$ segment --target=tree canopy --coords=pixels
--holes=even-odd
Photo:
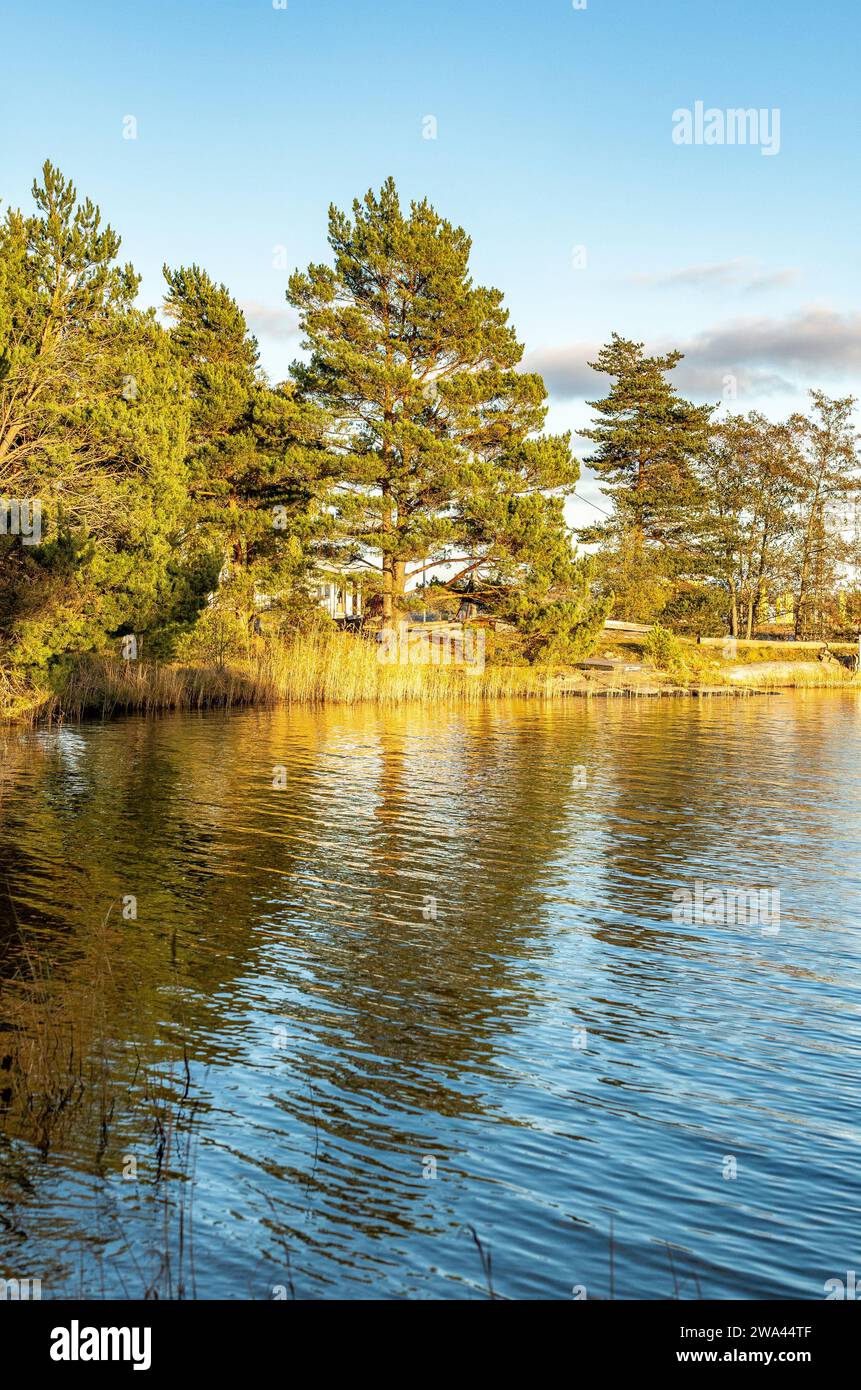
[[[558,553],[570,570],[571,542],[559,503],[575,486],[580,471],[566,436],[541,435],[546,413],[546,391],[540,376],[518,370],[523,352],[497,289],[475,285],[469,270],[470,238],[423,201],[403,211],[392,179],[354,204],[351,218],[332,206],[328,217],[333,263],[313,265],[292,277],[287,298],[298,310],[310,360],[294,364],[294,376],[304,399],[314,402],[329,420],[328,445],[340,461],[335,508],[346,551],[381,569],[384,619],[402,611],[409,582],[443,567],[451,585],[470,577],[472,589],[489,595],[519,576],[547,570],[548,552]]]
[[[150,656],[165,657],[227,615],[240,642],[256,631],[264,602],[283,622],[324,621],[313,595],[321,567],[364,574],[385,625],[406,614],[420,592],[457,605],[467,598],[518,632],[519,659],[570,661],[590,650],[608,612],[652,622],[659,614],[680,628],[750,633],[775,600],[790,608],[797,636],[830,632],[861,610],[857,584],[859,471],[852,397],[834,399],[814,390],[809,411],[777,424],[755,413],[728,416],[684,398],[670,380],[682,353],[648,354],[643,344],[614,334],[592,365],[611,382],[585,435],[595,447],[587,461],[606,493],[607,517],[580,535],[597,553],[579,552],[565,512],[581,471],[568,434],[546,433],[547,393],[541,376],[523,369],[523,350],[499,289],[477,283],[470,268],[471,238],[423,199],[403,208],[393,180],[328,217],[329,260],[291,275],[286,297],[298,311],[304,350],[285,383],[268,381],[243,310],[229,289],[197,264],[165,269],[164,315],[138,305],[139,278],[121,259],[119,235],[49,161],[32,187],[32,211],[6,210],[0,237],[0,666],[44,687],[89,652],[114,651],[127,634]],[[32,505],[40,533],[18,524]]]

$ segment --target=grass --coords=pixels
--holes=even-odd
[[[826,645],[833,653],[849,657],[857,655],[858,648],[856,643],[825,642],[807,643],[768,641],[745,643],[738,641],[732,661],[736,665],[776,660],[798,662],[808,662],[818,660],[818,652]]]
[[[71,670],[57,692],[31,693],[27,701],[19,691],[17,700],[0,704],[6,718],[40,720],[71,719],[124,712],[154,713],[159,711],[304,704],[373,702],[390,706],[413,701],[431,702],[470,701],[513,696],[543,697],[550,693],[554,669],[487,664],[483,670],[473,665],[385,662],[379,660],[376,642],[341,632],[320,632],[294,637],[289,643],[261,642],[244,654],[207,664],[190,664],[125,661],[112,656],[92,655],[81,659]]]
[[[43,692],[35,689],[14,673],[9,672],[0,667],[0,719],[8,721],[26,720],[39,717],[40,712],[50,698]]]
[[[835,656],[851,657],[857,655],[857,645],[848,643],[822,643],[761,642],[732,648],[711,641],[700,644],[657,627],[647,636],[615,637],[600,644],[600,650],[629,661],[641,661],[655,672],[688,689],[704,686],[723,687],[739,695],[747,692],[810,688],[859,688],[859,677],[838,661],[818,661],[818,652],[827,645]],[[744,667],[772,663],[772,670],[745,672]]]
[[[234,656],[166,663],[95,654],[80,658],[54,691],[32,689],[0,672],[0,720],[30,724],[135,713],[259,706],[375,703],[390,706],[413,702],[432,703],[471,702],[513,697],[547,699],[570,694],[638,694],[638,680],[622,670],[603,682],[583,681],[571,667],[510,664],[492,656],[483,669],[453,662],[440,664],[411,660],[380,661],[378,644],[369,638],[332,630],[321,630],[283,640],[253,639]],[[858,686],[858,679],[838,663],[811,661],[811,648],[764,644],[742,648],[731,659],[713,645],[702,645],[656,628],[656,636],[622,640],[604,635],[598,649],[623,660],[641,662],[671,691],[722,687],[735,692],[792,688]],[[787,668],[752,673],[741,680],[730,680],[731,668],[777,659]],[[833,644],[834,652],[855,651],[847,645]]]
[[[756,671],[751,674],[743,673],[736,683],[741,688],[768,690],[776,689],[837,688],[860,689],[859,677],[841,666],[828,663],[813,663],[787,662],[787,669],[778,671]]]

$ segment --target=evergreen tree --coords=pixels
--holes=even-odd
[[[260,370],[257,346],[241,310],[224,285],[217,285],[199,266],[164,271],[167,283],[166,312],[173,321],[171,341],[190,379],[191,425],[189,480],[193,517],[189,546],[209,556],[221,578],[220,598],[246,619],[254,610],[255,594],[294,596],[312,560],[312,542],[324,534],[329,521],[323,504],[327,456],[321,448],[322,420],[313,407],[298,401],[291,382],[272,389]]]
[[[590,366],[613,379],[608,396],[588,403],[597,413],[597,420],[582,433],[598,446],[586,461],[602,483],[605,494],[613,503],[613,511],[608,521],[583,528],[580,533],[582,541],[600,544],[599,565],[604,591],[614,591],[617,611],[627,618],[651,621],[663,611],[673,594],[675,581],[692,559],[688,533],[691,509],[697,506],[696,462],[708,447],[711,406],[696,406],[680,397],[666,376],[683,358],[677,350],[662,356],[647,356],[641,344],[614,334]]]
[[[545,419],[545,388],[539,376],[517,371],[522,353],[498,290],[476,286],[469,273],[470,239],[422,200],[404,213],[391,179],[379,192],[354,203],[352,220],[332,206],[328,219],[334,265],[315,265],[291,278],[287,299],[299,310],[310,362],[293,366],[302,394],[330,416],[329,445],[340,461],[337,513],[345,555],[359,556],[369,565],[380,556],[385,621],[403,609],[408,583],[445,565],[451,585],[471,576],[475,585],[527,568],[539,558],[549,529],[571,549],[557,499],[573,489],[579,470],[566,437],[538,436]]]
[[[613,501],[616,514],[610,527],[616,531],[633,531],[647,541],[666,545],[683,529],[685,512],[695,491],[694,464],[708,446],[711,405],[696,406],[680,397],[666,375],[682,361],[683,353],[674,351],[662,356],[645,356],[643,345],[613,334],[590,367],[613,378],[609,394],[601,400],[587,402],[599,414],[594,426],[582,432],[599,447],[586,461],[603,483],[605,492]]]
[[[6,662],[37,677],[71,654],[106,646],[121,631],[165,626],[193,601],[176,556],[186,502],[185,463],[188,423],[183,380],[165,334],[153,315],[131,307],[138,281],[131,268],[115,263],[120,241],[89,200],[79,204],[73,185],[47,163],[42,185],[34,185],[35,214],[9,213],[0,238],[0,489],[6,496],[31,498],[41,507],[41,544],[28,546],[17,536],[0,537],[0,642]]]
[[[89,408],[113,390],[113,382],[101,373],[101,359],[89,352],[91,334],[114,314],[131,308],[139,282],[131,267],[115,263],[121,240],[110,226],[102,227],[100,211],[89,199],[79,203],[74,185],[46,160],[42,183],[34,181],[32,192],[37,211],[29,216],[10,209],[0,230],[0,494],[34,495],[62,469],[67,482],[105,461],[101,446],[91,435]]]

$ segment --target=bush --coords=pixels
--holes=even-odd
[[[658,669],[672,672],[685,668],[684,655],[681,644],[676,636],[668,629],[659,624],[655,624],[647,635],[643,648],[646,659]]]
[[[202,610],[194,627],[176,642],[174,655],[178,662],[208,666],[222,667],[230,660],[248,654],[251,633],[248,623],[235,613],[216,606]]]
[[[718,664],[708,648],[684,643],[672,631],[656,623],[647,636],[643,646],[643,655],[655,668],[666,672],[679,682],[685,681],[723,683],[723,677]]]

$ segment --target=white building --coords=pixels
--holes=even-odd
[[[363,612],[363,596],[360,577],[364,571],[361,566],[325,566],[318,563],[316,580],[310,587],[310,594],[334,620],[359,619]],[[255,590],[254,597],[255,608],[259,611],[268,610],[278,606],[279,594],[270,594]],[[230,578],[231,570],[230,563],[226,561],[218,577],[219,588]],[[207,596],[207,604],[213,607],[219,594],[217,589]]]
[[[335,621],[360,617],[363,611],[362,598],[362,591],[356,574],[345,568],[339,571],[334,570],[322,574],[320,581],[311,589],[318,602]]]

